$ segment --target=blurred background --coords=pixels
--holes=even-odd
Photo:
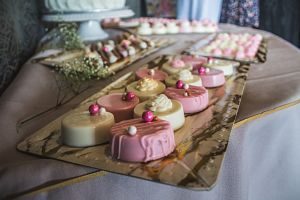
[[[285,39],[300,48],[300,0],[127,0],[127,4],[135,13],[134,17],[149,16],[188,19],[200,19],[207,18],[224,23],[229,23],[244,26],[248,26],[269,31]],[[0,0],[0,22],[1,26],[0,33],[0,95],[14,77],[20,68],[33,53],[39,40],[46,32],[46,30],[41,19],[42,10],[40,5],[42,0]]]

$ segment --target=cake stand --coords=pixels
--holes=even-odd
[[[80,12],[54,13],[44,14],[42,18],[44,21],[53,22],[79,22],[80,24],[78,31],[78,33],[80,37],[83,41],[92,41],[104,39],[108,37],[108,35],[102,28],[100,24],[101,20],[107,18],[114,18],[129,17],[134,15],[133,11],[127,8],[121,8],[123,9],[105,10],[96,10],[85,12]]]

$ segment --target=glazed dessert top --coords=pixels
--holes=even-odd
[[[151,91],[157,88],[158,86],[158,82],[156,80],[149,78],[144,78],[140,80],[139,80],[136,85],[135,89],[142,92],[149,91]]]
[[[114,94],[110,94],[100,97],[97,101],[98,104],[107,108],[108,109],[128,109],[135,105],[139,103],[139,101],[138,97],[134,97],[132,100],[128,101],[124,100],[124,94],[120,93],[112,93]]]
[[[113,115],[112,114],[108,112],[100,113],[96,115],[91,116],[89,112],[87,111],[83,112],[75,112],[67,116],[62,120],[62,124],[65,125],[73,127],[80,127],[93,126],[96,124],[100,124],[98,123],[104,124],[107,122],[109,122],[113,117]]]
[[[158,134],[168,129],[171,129],[171,126],[169,122],[164,120],[154,120],[151,122],[144,122],[143,119],[139,118],[138,119],[134,119],[126,120],[120,122],[114,125],[111,129],[111,134],[114,135],[123,135],[129,137],[140,137],[148,135],[157,134]],[[136,135],[132,136],[128,134],[128,130],[127,130],[129,126],[135,126],[137,130]]]
[[[172,109],[172,102],[166,95],[162,94],[161,94],[151,99],[145,104],[145,108],[148,110],[155,112],[164,112],[169,110]]]
[[[207,91],[204,87],[196,86],[194,86],[190,85],[188,90],[187,91],[189,94],[188,96],[184,95],[186,91],[187,90],[183,89],[178,89],[173,87],[169,87],[165,90],[165,94],[168,96],[176,99],[177,98],[191,98],[200,96],[206,93]]]

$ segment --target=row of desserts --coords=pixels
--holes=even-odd
[[[118,38],[114,41],[115,40],[110,40],[103,42],[99,42],[87,45],[85,49],[85,56],[87,57],[91,57],[96,58],[109,65],[117,62],[122,59],[132,56],[133,56],[139,52],[148,48],[156,46],[154,45],[156,44],[152,41],[148,40],[144,38],[143,39],[132,34],[126,33],[124,33]]]
[[[215,23],[204,23],[201,21],[192,21],[194,22],[187,21],[183,21],[177,22],[172,20],[167,22],[163,23],[159,21],[153,23],[145,22],[140,23],[140,24],[137,30],[137,33],[141,35],[146,35],[159,34],[159,35],[163,34],[167,34],[188,33],[200,33],[215,32],[219,29]]]
[[[125,161],[136,162],[145,162],[156,159],[162,158],[172,152],[175,148],[174,131],[182,127],[185,121],[184,113],[191,113],[200,112],[208,106],[209,99],[207,89],[202,86],[202,82],[207,87],[217,87],[225,84],[224,72],[210,67],[202,67],[203,62],[205,64],[204,58],[197,58],[190,56],[182,56],[181,59],[177,57],[171,59],[166,63],[162,69],[168,69],[167,71],[163,71],[156,69],[141,69],[136,72],[137,81],[133,82],[126,87],[127,92],[125,94],[119,93],[114,93],[103,96],[98,99],[96,104],[92,104],[89,108],[89,112],[75,112],[69,115],[62,120],[62,138],[64,143],[71,146],[82,147],[90,146],[104,143],[110,140],[110,146],[112,157]],[[206,66],[213,66],[211,59]],[[191,74],[196,70],[198,74]],[[183,70],[175,71],[181,68]],[[174,68],[174,71],[169,69]]]

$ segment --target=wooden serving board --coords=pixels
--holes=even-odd
[[[79,106],[53,121],[24,140],[16,147],[21,151],[28,153],[91,167],[107,171],[157,182],[196,190],[209,190],[215,185],[222,163],[227,146],[231,130],[239,107],[249,68],[249,65],[239,65],[236,69],[235,74],[226,78],[226,85],[213,89],[209,89],[209,107],[201,112],[189,115],[186,115],[186,121],[183,127],[175,132],[176,150],[168,156],[162,159],[145,163],[133,163],[123,162],[113,159],[110,155],[109,144],[105,144],[86,148],[73,148],[62,144],[60,137],[61,119],[69,113],[80,110],[87,110],[89,105],[95,102],[99,97],[112,92],[123,92],[126,85],[135,80],[135,75],[131,72],[126,74],[103,89],[82,102]],[[171,57],[169,56],[161,56],[142,66],[149,68],[161,68],[164,63]]]

